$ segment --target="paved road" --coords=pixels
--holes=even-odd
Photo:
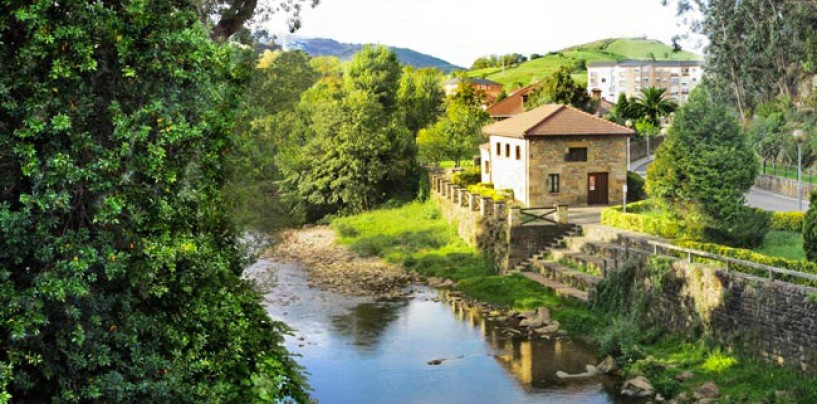
[[[747,205],[770,211],[798,211],[798,202],[796,198],[789,197],[763,190],[753,187],[747,194]],[[653,162],[647,159],[633,162],[631,166],[632,170],[645,177],[647,166]],[[803,201],[803,209],[807,210],[809,206],[808,201]]]
[[[770,211],[798,211],[798,202],[796,198],[789,197],[763,190],[753,187],[747,195],[747,205]],[[809,202],[805,199],[803,202],[803,209],[807,210],[809,206]]]

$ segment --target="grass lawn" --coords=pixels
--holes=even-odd
[[[788,231],[770,231],[764,238],[762,245],[754,250],[757,252],[769,256],[784,258],[794,260],[806,260],[805,253],[803,249],[803,238],[801,233]]]

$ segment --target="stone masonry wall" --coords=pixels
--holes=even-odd
[[[529,141],[529,173],[528,186],[529,190],[528,201],[529,206],[552,206],[558,204],[573,206],[587,206],[588,184],[588,173],[608,173],[608,203],[613,204],[623,202],[623,186],[626,182],[626,138],[621,136],[595,136],[591,137],[569,136],[559,137],[551,136],[546,139]],[[565,156],[570,147],[586,147],[588,151],[588,162],[565,162]],[[547,181],[549,174],[560,174],[560,193],[549,193]]]
[[[477,248],[492,260],[496,269],[500,273],[512,268],[535,253],[540,251],[550,242],[566,233],[571,227],[567,225],[540,225],[514,226],[509,223],[513,212],[503,203],[494,203],[491,199],[470,194],[464,189],[450,183],[443,176],[431,175],[431,199],[439,206],[444,217],[451,223],[456,225],[460,237],[468,244]]]
[[[797,196],[797,179],[791,179],[765,174],[761,174],[756,178],[755,183],[756,187],[776,193],[796,198]],[[803,182],[802,193],[804,200],[808,201],[812,190],[817,190],[817,185],[810,184],[807,182]]]
[[[631,248],[626,256],[617,257],[612,270],[618,270],[627,259],[634,259],[640,263],[632,286],[643,291],[648,300],[644,314],[648,323],[659,325],[689,336],[710,335],[727,347],[740,348],[767,361],[811,372],[817,372],[817,289],[726,270],[684,260],[676,261],[664,274],[648,265],[651,248],[630,239]]]

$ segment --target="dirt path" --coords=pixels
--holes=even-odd
[[[344,246],[337,244],[334,232],[327,226],[318,226],[305,229],[289,230],[281,234],[282,242],[267,252],[265,257],[278,262],[303,264],[309,274],[310,282],[317,286],[326,287],[342,293],[356,295],[397,296],[402,294],[401,288],[416,280],[414,274],[406,272],[399,266],[386,263],[377,258],[361,258]]]

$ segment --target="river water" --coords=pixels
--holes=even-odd
[[[584,373],[586,365],[598,362],[591,351],[576,341],[509,338],[496,331],[475,312],[456,308],[438,299],[434,289],[418,286],[409,288],[412,294],[405,298],[376,301],[370,298],[350,297],[309,286],[306,273],[297,265],[280,264],[262,260],[246,270],[246,275],[265,286],[265,305],[272,318],[286,322],[296,332],[286,339],[287,348],[301,356],[297,360],[306,369],[314,397],[322,404],[415,403],[603,403],[622,402],[612,394],[611,382],[605,378],[562,381],[555,377],[555,372]],[[439,366],[431,366],[427,361],[445,359]]]

